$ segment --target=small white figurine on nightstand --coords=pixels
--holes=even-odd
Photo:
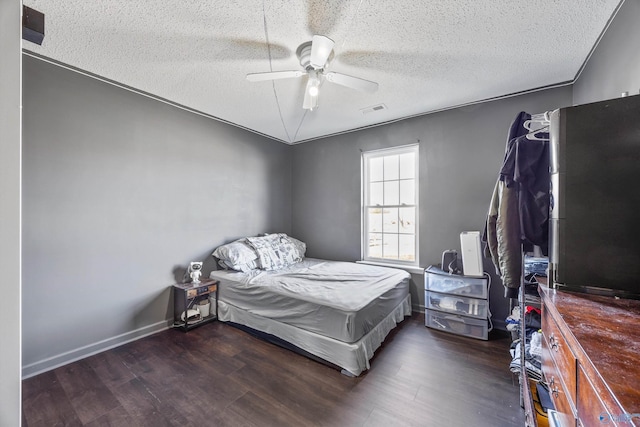
[[[202,271],[203,262],[191,262],[189,268],[189,274],[193,284],[199,284]]]

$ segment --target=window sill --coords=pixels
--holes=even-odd
[[[424,274],[424,268],[418,266],[404,265],[400,264],[386,263],[374,261],[365,260],[355,261],[357,263],[393,268],[402,269],[412,274]]]

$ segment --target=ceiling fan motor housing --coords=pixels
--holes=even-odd
[[[311,54],[311,50],[312,42],[310,41],[304,43],[299,46],[296,52],[300,62],[300,64],[305,70],[312,69],[316,69],[310,64]]]

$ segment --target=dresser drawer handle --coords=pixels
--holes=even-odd
[[[557,399],[559,395],[559,390],[557,386],[553,386],[551,389],[553,397]]]
[[[555,350],[558,351],[558,343],[555,337],[554,333],[552,333],[549,337],[548,341],[549,343],[550,348]]]
[[[550,380],[548,385],[554,398],[558,399],[559,390],[557,386],[555,384],[555,376],[551,376]]]

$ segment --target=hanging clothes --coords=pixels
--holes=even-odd
[[[517,298],[520,283],[522,256],[521,251],[521,240],[520,221],[518,201],[518,189],[514,186],[507,186],[501,174],[494,188],[487,217],[483,239],[486,244],[484,253],[486,257],[491,257],[497,272],[501,277],[505,290],[505,297]],[[523,125],[526,121],[531,119],[531,115],[525,112],[520,112],[511,123],[508,135],[503,168],[515,170],[516,158],[515,140],[519,137],[524,136],[530,131]]]
[[[549,133],[538,134],[539,140],[529,140],[522,136],[516,140],[516,163],[513,175],[513,180],[518,187],[518,198],[521,232],[521,240],[526,243],[540,247],[543,255],[548,256],[550,192],[550,174]]]
[[[549,150],[548,133],[533,132],[537,136],[533,140],[526,137],[533,133],[525,127],[525,123],[532,116],[525,112],[520,112],[511,124],[502,167],[492,196],[483,239],[486,243],[485,255],[491,258],[502,281],[505,288],[505,297],[517,298],[522,276],[522,250],[531,251],[534,245],[540,247],[544,255],[548,253],[549,199]]]
[[[491,258],[496,268],[497,275],[500,274],[497,234],[497,221],[501,195],[500,186],[500,180],[498,179],[494,188],[491,200],[488,214],[482,239],[486,244],[484,251],[484,257]],[[524,127],[524,123],[532,117],[527,112],[520,112],[511,123],[506,141],[505,152],[505,162],[509,151],[510,142],[519,136],[526,135],[529,131]]]

